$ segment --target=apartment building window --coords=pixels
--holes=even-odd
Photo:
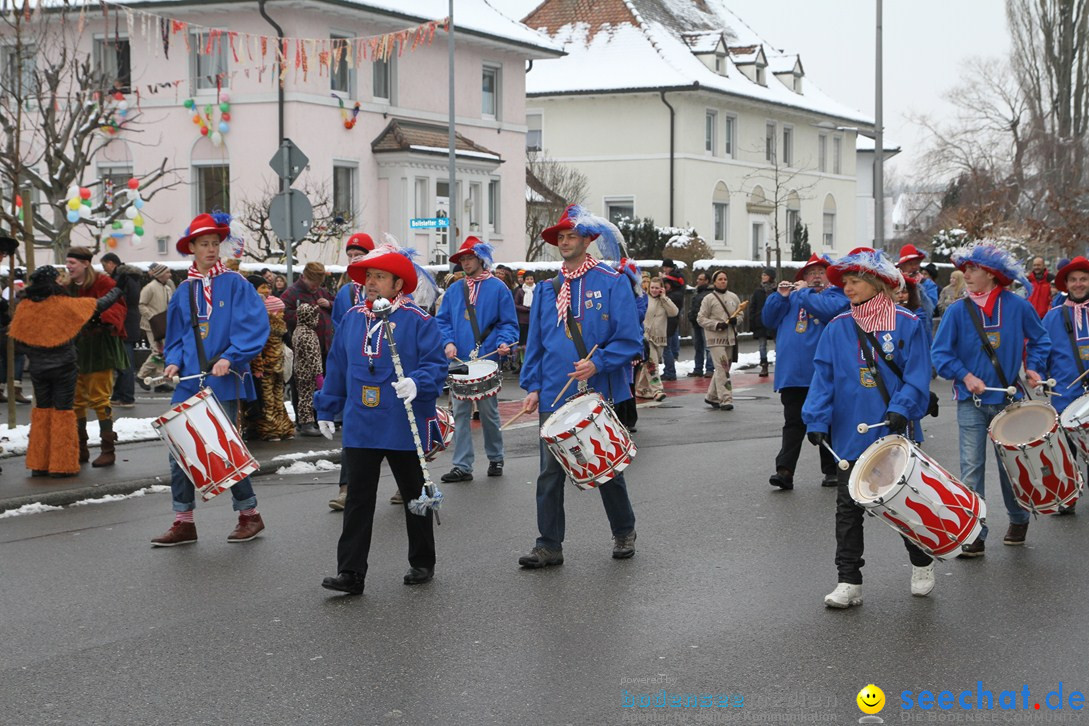
[[[725,117],[724,140],[724,152],[726,156],[733,157],[735,152],[736,144],[736,138],[737,118],[731,114]]]
[[[823,211],[823,230],[822,239],[824,247],[834,247],[835,241],[836,209],[836,204],[834,198],[830,194],[826,196]]]
[[[543,118],[541,113],[527,113],[527,127],[526,147],[527,151],[541,151],[543,148],[543,135],[542,124]]]
[[[729,219],[729,191],[724,183],[718,182],[714,190],[712,207],[713,215],[713,233],[714,241],[724,246],[727,244]]]
[[[635,215],[634,208],[634,199],[630,197],[618,197],[616,198],[606,199],[604,204],[607,218],[615,224],[619,223],[623,218],[634,219]]]
[[[795,231],[800,223],[800,210],[791,208],[786,209],[786,239],[791,242],[793,241]]]
[[[337,164],[333,168],[333,216],[349,223],[354,219],[356,202],[356,169],[355,165]]]
[[[756,66],[755,76],[756,74],[756,81],[759,85],[766,86],[766,73],[765,66],[758,63]]]
[[[17,84],[21,77],[21,91],[24,98],[37,93],[36,65],[37,45],[32,43],[23,43],[21,52],[13,45],[7,45],[0,48],[0,76],[6,94],[14,94],[17,90]]]
[[[128,39],[102,38],[94,40],[93,52],[94,66],[101,82],[103,91],[116,91],[127,94],[131,92],[131,66],[130,43]]]
[[[773,123],[767,123],[765,137],[765,157],[767,162],[774,163],[776,159],[776,125]]]
[[[414,202],[414,216],[417,218],[425,218],[433,216],[430,211],[429,186],[429,182],[428,178],[422,177],[416,177],[414,185],[415,189]]]
[[[500,212],[501,199],[500,192],[500,179],[491,179],[488,184],[487,205],[487,218],[488,230],[493,233],[499,232]]]
[[[707,111],[705,119],[705,151],[711,155],[716,155],[716,141],[717,115],[716,111]]]
[[[127,199],[124,195],[128,182],[133,176],[133,167],[129,165],[98,166],[97,175],[102,184],[97,189],[97,193],[94,202],[95,206],[105,206],[108,210],[123,206]]]
[[[207,164],[193,167],[196,178],[196,207],[195,214],[216,211],[230,212],[230,169],[229,164]]]
[[[781,158],[783,165],[788,167],[793,166],[793,128],[788,126],[784,126],[782,136],[782,145]]]
[[[818,168],[819,172],[823,173],[827,172],[827,145],[828,137],[821,133],[818,137]]]
[[[383,101],[392,104],[393,78],[392,57],[386,60],[376,60],[372,62],[373,74],[373,96],[376,101]]]
[[[220,35],[214,38],[207,34],[197,33],[192,37],[191,66],[192,77],[191,86],[194,92],[229,87],[230,81],[228,58],[228,42],[225,35]]]
[[[726,59],[724,53],[716,53],[715,58],[715,71],[720,75],[726,76]]]
[[[331,36],[330,76],[330,90],[350,97],[355,95],[355,71],[349,65],[349,56],[352,51],[348,39],[337,36]]]
[[[841,161],[842,141],[842,137],[833,137],[832,158],[832,170],[834,174],[841,174]]]
[[[482,115],[486,118],[495,119],[499,118],[500,100],[500,88],[501,74],[499,66],[485,65],[482,71]]]

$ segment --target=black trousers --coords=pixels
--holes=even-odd
[[[848,482],[855,463],[852,460],[850,469],[838,472],[838,483],[835,521],[836,533],[836,551],[835,560],[839,582],[854,584],[862,584],[861,568],[866,564],[863,558],[864,547],[863,520],[865,516],[864,509],[855,503],[849,493]],[[933,561],[932,557],[906,538],[901,535],[912,565],[921,567],[928,565]]]
[[[36,407],[45,409],[50,408],[58,410],[72,410],[74,405],[74,396],[78,373],[77,367],[73,366],[66,368],[56,368],[32,373],[31,378],[34,390],[35,402]]]
[[[779,390],[784,412],[784,425],[782,431],[782,446],[775,459],[776,470],[785,469],[794,474],[802,446],[806,438],[807,429],[802,419],[801,412],[809,390],[809,387],[784,387]],[[821,446],[819,452],[822,473],[828,477],[837,473],[836,461],[825,447]]]
[[[348,474],[348,486],[342,533],[338,545],[338,572],[354,572],[364,576],[367,572],[369,551],[371,543],[377,489],[383,458],[388,461],[399,490],[405,502],[403,506],[409,543],[408,558],[411,567],[433,568],[435,564],[435,546],[432,511],[423,517],[408,511],[407,503],[419,497],[423,488],[423,474],[416,452],[357,448],[343,448],[343,458]]]
[[[629,429],[636,426],[638,418],[638,412],[634,390],[634,385],[631,385],[631,398],[614,405],[614,410],[617,416],[623,425]]]

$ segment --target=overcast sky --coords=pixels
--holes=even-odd
[[[940,119],[949,117],[952,111],[941,95],[956,83],[963,61],[973,56],[1006,56],[1009,47],[1004,0],[883,0],[885,135],[903,147],[903,154],[893,167],[902,178],[910,174],[910,165],[917,159],[927,138],[907,119],[910,113],[923,113]],[[875,0],[724,0],[725,4],[773,47],[801,54],[807,77],[835,99],[873,115],[874,109],[874,78]],[[520,19],[538,5],[541,0],[491,0],[494,6]]]

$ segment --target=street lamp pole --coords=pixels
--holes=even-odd
[[[882,10],[883,0],[876,0],[875,77],[875,121],[874,190],[874,248],[883,250],[885,246],[884,231],[884,186],[883,163],[884,159],[883,138],[883,87]]]
[[[454,0],[449,0],[448,17],[448,81],[449,85],[448,114],[449,175],[448,186],[448,206],[449,224],[447,236],[448,244],[448,258],[454,255],[459,246],[457,235],[457,221],[458,210],[456,168],[455,94],[455,43]]]

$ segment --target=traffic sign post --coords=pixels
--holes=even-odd
[[[285,137],[269,164],[281,179],[281,191],[273,199],[269,207],[269,215],[270,225],[279,238],[286,243],[286,271],[289,284],[293,282],[292,266],[293,260],[293,243],[306,237],[313,222],[313,208],[303,192],[289,188],[307,166],[309,159],[290,139]]]

